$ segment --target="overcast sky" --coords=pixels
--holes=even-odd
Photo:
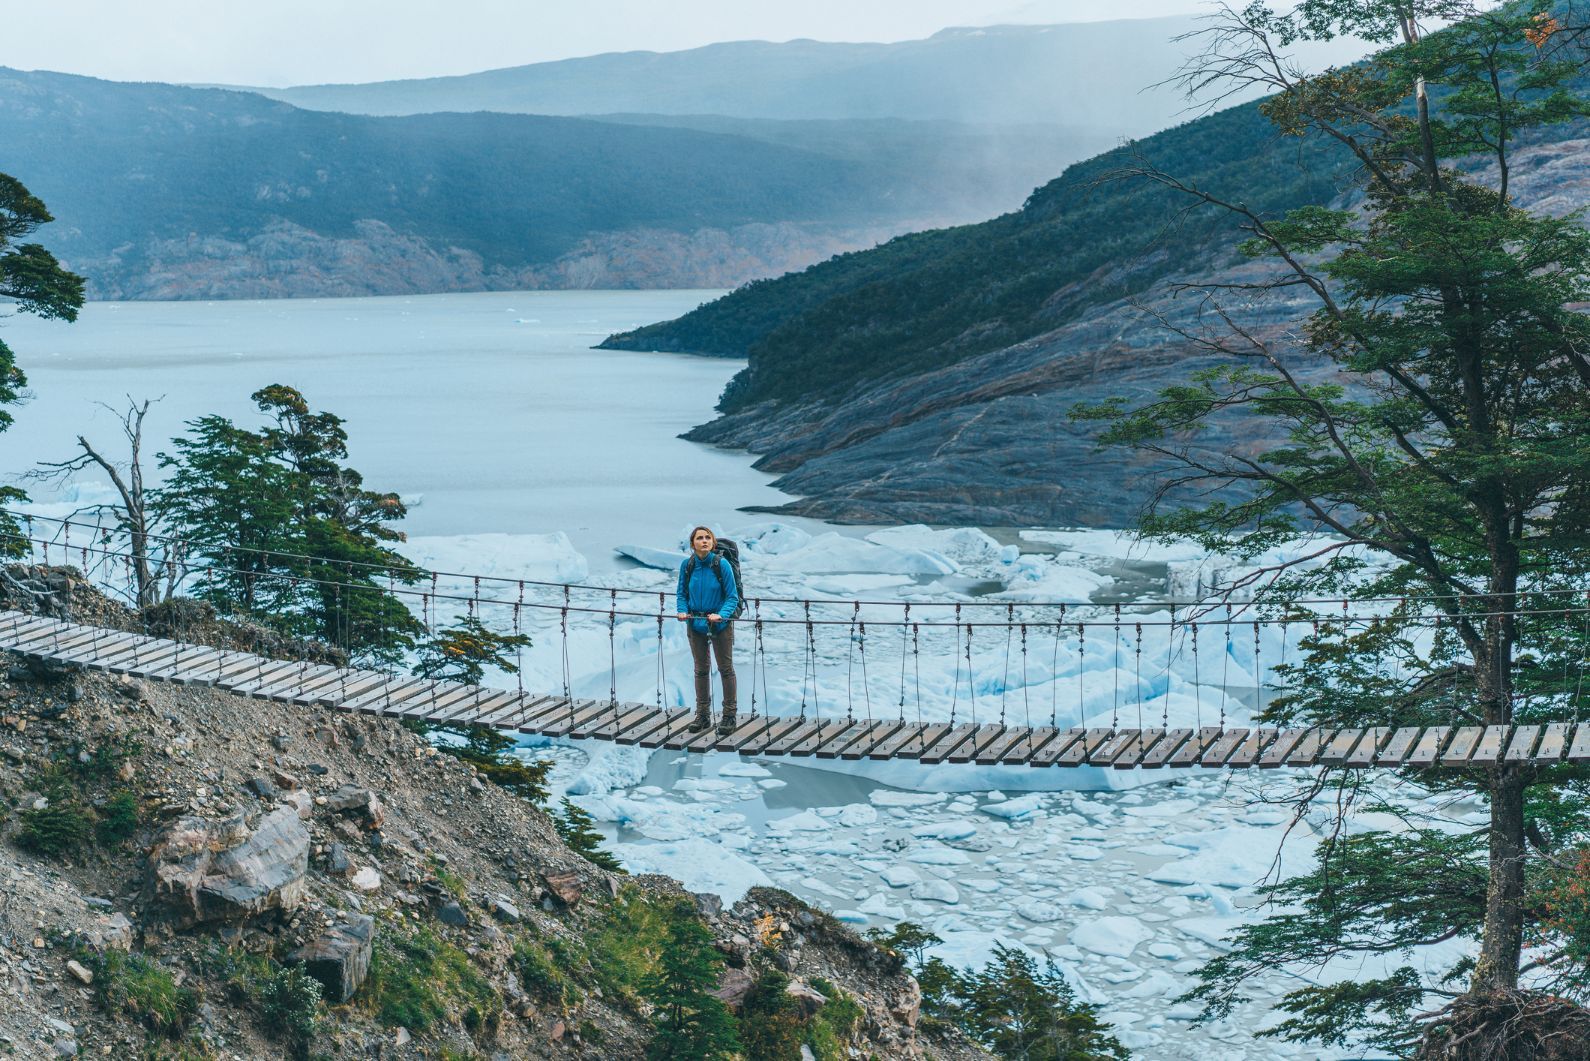
[[[619,50],[677,50],[725,40],[811,38],[832,41],[893,41],[921,38],[948,26],[1089,21],[1186,13],[1207,9],[1203,0],[865,0],[319,0],[54,0],[7,7],[0,65],[24,69],[47,69],[114,79],[230,83],[275,86],[342,81],[353,82],[455,74]]]

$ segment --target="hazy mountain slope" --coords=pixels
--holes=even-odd
[[[721,43],[683,51],[614,53],[450,77],[342,85],[323,85],[254,90],[306,108],[375,114],[484,110],[555,114],[635,112],[774,118],[922,118],[975,122],[1047,122],[1113,136],[1149,132],[1173,121],[1182,104],[1173,92],[1143,93],[1143,88],[1168,76],[1181,63],[1186,49],[1172,39],[1196,25],[1192,18],[1183,17],[1056,25],[946,29],[927,39],[890,44],[754,41]]]
[[[736,282],[869,242],[931,212],[934,197],[868,163],[721,133],[522,115],[479,114],[376,118],[304,111],[251,94],[0,70],[0,167],[24,181],[55,213],[51,247],[89,278],[98,297],[204,297],[271,294],[347,294],[491,287],[576,286],[584,281],[624,286]],[[705,257],[693,272],[691,254]]]

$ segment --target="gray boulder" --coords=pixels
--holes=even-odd
[[[251,832],[241,815],[220,821],[194,816],[181,817],[164,832],[149,853],[149,879],[152,892],[172,904],[180,921],[188,923],[239,920],[275,910],[290,911],[302,903],[311,837],[293,807],[280,807],[263,816]]]
[[[292,953],[288,960],[303,963],[306,972],[324,985],[326,1001],[336,1004],[346,1002],[355,994],[367,976],[373,948],[374,918],[368,915],[357,915],[329,926],[319,937]]]

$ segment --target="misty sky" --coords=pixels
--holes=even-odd
[[[274,86],[343,81],[353,82],[453,74],[619,50],[676,50],[724,40],[813,38],[834,41],[894,41],[925,37],[947,26],[1067,22],[1180,14],[1208,9],[1204,0],[870,0],[402,0],[53,0],[7,7],[5,36],[0,41],[0,66],[63,71],[120,80],[235,83]]]

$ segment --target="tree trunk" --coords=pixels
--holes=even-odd
[[[1526,781],[1522,767],[1502,765],[1495,768],[1491,783],[1491,824],[1489,832],[1489,874],[1484,928],[1480,953],[1470,986],[1471,994],[1517,987],[1523,939],[1525,847],[1524,800]]]

